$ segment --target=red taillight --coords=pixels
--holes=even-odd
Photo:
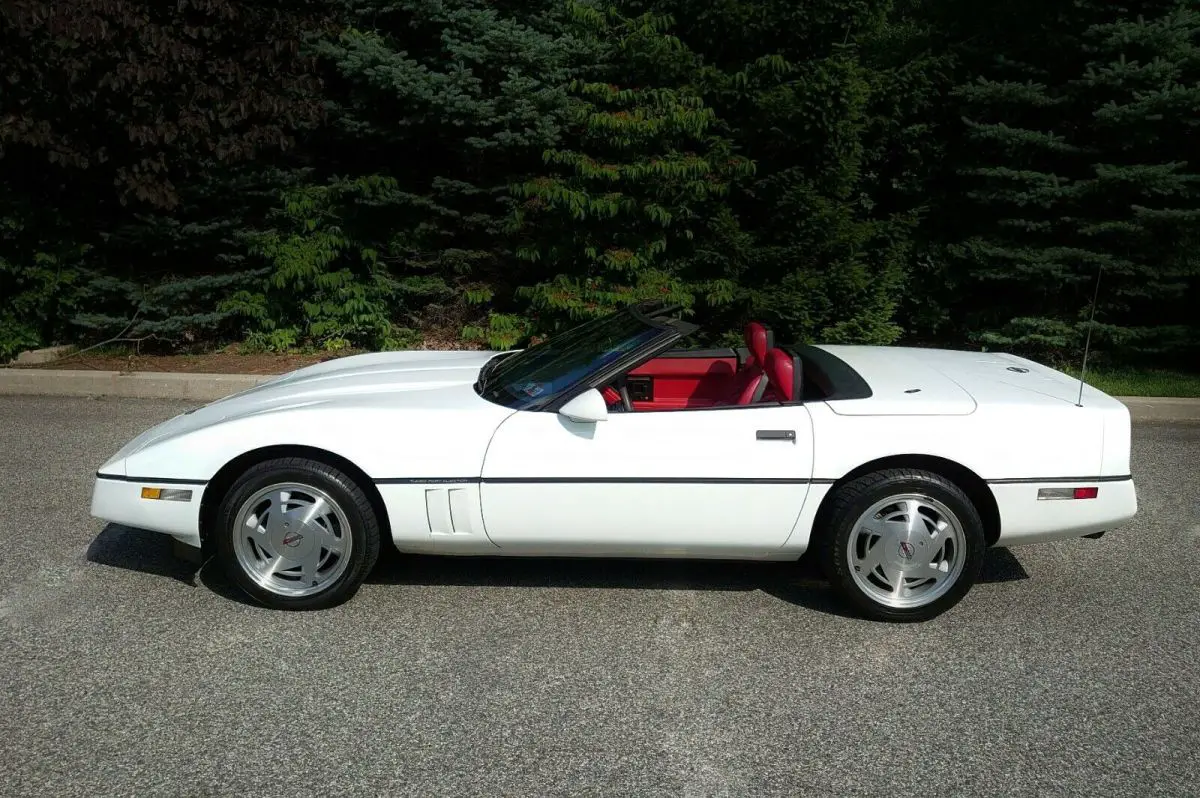
[[[1080,487],[1076,488],[1065,487],[1061,488],[1039,488],[1037,497],[1039,501],[1044,500],[1063,500],[1086,499],[1095,499],[1098,495],[1098,487]]]

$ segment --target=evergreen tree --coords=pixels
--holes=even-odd
[[[574,64],[587,53],[563,27],[557,3],[531,3],[512,10],[484,0],[344,0],[341,35],[318,43],[330,97],[330,125],[312,146],[315,154],[310,180],[287,195],[274,225],[254,239],[254,250],[268,261],[269,274],[261,287],[238,295],[231,306],[250,317],[261,340],[281,347],[308,339],[327,345],[407,346],[417,343],[416,328],[455,322],[466,299],[485,300],[512,278],[513,259],[504,242],[504,226],[514,204],[508,190],[511,175],[533,170],[543,149],[556,143],[567,114],[567,87]],[[303,305],[295,302],[295,295],[311,295]]]
[[[538,322],[521,315],[492,313],[485,336],[495,345],[510,345],[531,329],[552,330],[556,322],[572,322],[610,312],[613,308],[652,296],[692,305],[699,296],[717,303],[731,296],[732,288],[721,268],[713,269],[703,254],[720,247],[721,231],[737,228],[724,201],[732,184],[753,172],[750,162],[734,154],[731,142],[720,133],[718,119],[687,82],[695,68],[695,56],[666,31],[672,19],[649,13],[629,19],[614,9],[600,10],[574,2],[569,8],[580,31],[602,55],[598,63],[572,85],[571,117],[563,146],[545,151],[548,172],[512,187],[522,202],[512,217],[512,230],[519,239],[518,256],[529,264],[521,273],[530,282],[517,290]]]
[[[216,310],[220,297],[247,276],[239,272],[244,246],[235,233],[252,225],[263,190],[279,182],[282,152],[321,117],[320,97],[309,59],[300,53],[301,38],[324,24],[320,2],[266,2],[247,5],[218,0],[183,0],[177,3],[24,0],[0,5],[0,69],[6,77],[0,99],[0,360],[16,349],[60,339],[109,335],[124,330],[133,337],[159,336],[180,344],[213,337],[229,317]]]
[[[954,94],[963,114],[962,138],[951,152],[958,179],[943,205],[947,282],[944,302],[953,310],[955,327],[987,345],[1061,358],[1077,351],[1088,328],[1088,314],[1098,275],[1101,279],[1094,342],[1116,356],[1132,357],[1172,350],[1178,355],[1197,342],[1186,292],[1200,274],[1196,247],[1200,205],[1200,170],[1195,143],[1200,104],[1200,18],[1190,2],[1143,3],[1143,17],[1106,3],[1080,3],[1068,9],[1033,4],[1019,23],[1027,35],[1011,39],[1001,20],[968,20],[967,28],[980,34],[962,56],[981,76],[958,87]]]
[[[907,269],[913,225],[919,219],[922,179],[937,154],[918,115],[931,107],[942,62],[924,52],[923,31],[889,19],[890,3],[884,1],[836,5],[744,0],[703,5],[673,0],[651,0],[633,5],[668,12],[677,19],[676,34],[698,55],[694,84],[720,118],[736,153],[755,163],[754,178],[733,187],[726,212],[737,232],[709,258],[721,264],[732,289],[724,307],[709,307],[719,324],[732,328],[749,316],[770,321],[783,339],[888,343],[901,334],[893,318]]]

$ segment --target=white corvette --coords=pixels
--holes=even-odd
[[[697,327],[671,315],[677,309],[643,303],[516,352],[385,352],[348,357],[304,368],[170,420],[137,436],[98,470],[91,507],[96,518],[164,533],[217,556],[242,590],[269,606],[289,609],[324,608],[351,597],[372,568],[385,538],[402,551],[458,555],[705,558],[795,560],[811,549],[836,588],[867,617],[898,621],[930,619],[962,599],[978,575],[985,547],[1096,535],[1131,520],[1138,507],[1130,469],[1130,419],[1126,407],[1110,397],[1075,380],[1031,361],[1005,354],[865,346],[776,347],[762,324],[747,325],[745,350],[686,350],[672,347]]]

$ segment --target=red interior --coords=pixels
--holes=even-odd
[[[783,401],[793,401],[795,392],[795,363],[792,356],[777,348],[768,353],[766,361],[766,372],[770,387],[769,392]]]
[[[715,357],[698,354],[694,357],[680,356],[655,358],[627,374],[630,383],[649,381],[652,398],[647,400],[634,399],[632,403],[634,410],[664,410],[752,404],[763,400],[768,388],[768,377],[764,367],[774,350],[772,333],[763,325],[754,321],[745,327],[745,341],[749,353],[744,364],[734,357]],[[612,404],[612,395],[606,392],[606,399]]]
[[[652,401],[633,401],[634,409],[676,409],[714,406],[722,402],[737,371],[737,359],[733,357],[700,357],[655,358],[629,373],[631,379],[650,377],[652,381]]]

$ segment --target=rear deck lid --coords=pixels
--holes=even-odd
[[[901,347],[823,345],[818,347],[841,359],[861,376],[870,387],[872,394],[869,398],[831,401],[828,406],[839,415],[856,416],[892,415],[909,416],[932,415],[969,415],[975,411],[976,403],[971,394],[953,379],[915,353],[923,351]]]

